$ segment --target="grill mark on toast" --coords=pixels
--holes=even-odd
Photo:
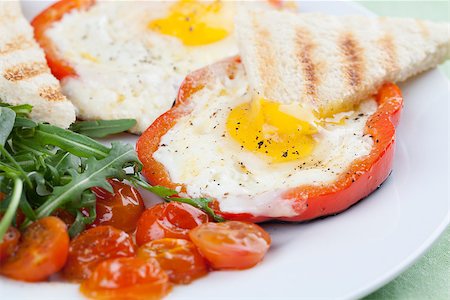
[[[343,73],[344,73],[348,83],[352,87],[358,87],[362,82],[364,68],[363,49],[361,48],[351,32],[347,32],[342,35],[339,42],[339,47],[341,50],[343,57]]]
[[[271,94],[278,82],[276,64],[276,56],[271,45],[270,34],[267,29],[261,27],[259,23],[258,23],[253,16],[252,21],[255,32],[255,37],[259,37],[256,41],[256,49],[255,54],[256,58],[260,57],[261,58],[256,60],[257,65],[260,74],[267,74],[268,76],[260,78],[263,84],[261,92],[264,94],[259,96],[266,96]],[[262,48],[262,52],[257,50],[261,50]]]
[[[311,36],[307,30],[303,28],[296,28],[295,34],[296,38],[296,42],[295,40],[297,50],[296,52],[303,72],[304,78],[302,78],[305,82],[305,93],[313,99],[310,100],[314,101],[317,94],[317,87],[319,83],[319,79],[317,76],[317,66],[314,62],[312,58],[312,53],[316,47],[312,42]]]
[[[63,101],[66,99],[64,95],[61,92],[60,88],[55,86],[47,86],[39,89],[39,95],[44,99],[48,101],[54,102],[59,101]]]
[[[391,34],[388,33],[384,35],[384,36],[380,38],[379,43],[381,51],[385,52],[386,56],[385,55],[385,60],[383,60],[383,66],[387,73],[392,73],[399,69],[398,62],[398,58],[396,48],[394,41],[394,40]]]
[[[4,78],[10,81],[19,81],[35,77],[44,73],[49,73],[50,71],[47,65],[44,63],[33,62],[35,63],[25,63],[19,64],[10,68],[6,69],[3,74]]]
[[[19,36],[8,42],[2,47],[0,49],[0,55],[5,55],[15,51],[22,50],[29,48],[34,44],[28,39],[24,36]]]

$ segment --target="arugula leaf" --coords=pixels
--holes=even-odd
[[[39,124],[33,138],[34,142],[40,145],[51,145],[56,146],[77,156],[89,158],[89,157],[104,158],[108,156],[109,149],[102,144],[86,136],[73,132],[54,126],[46,124]]]
[[[209,203],[214,199],[208,198],[185,198],[171,197],[169,198],[165,198],[163,199],[167,202],[171,202],[172,201],[185,203],[193,206],[205,212],[217,222],[224,222],[225,220],[224,218],[216,214],[213,209],[209,207]]]
[[[27,176],[26,172],[22,169],[22,168],[6,149],[5,149],[3,145],[0,145],[0,152],[7,161],[9,161],[9,164],[1,161],[1,165],[3,169],[6,173],[10,173],[13,177],[20,175],[24,181],[29,185],[27,186],[31,186],[31,182]],[[10,165],[8,166],[14,170],[13,172],[11,169],[5,168],[6,165]]]
[[[70,226],[69,231],[69,236],[73,237],[79,234],[85,229],[86,225],[90,224],[94,222],[96,218],[96,207],[95,205],[96,201],[96,197],[94,193],[90,190],[86,190],[82,193],[81,200],[75,203],[69,209],[72,213],[72,214],[76,216],[74,223]],[[88,209],[88,214],[86,215],[81,212],[80,208]]]
[[[19,137],[20,136],[15,136],[13,140],[12,139],[12,144],[14,148],[17,152],[21,151],[27,153],[33,154],[37,156],[49,156],[53,155],[53,152],[46,147],[46,145],[44,145],[36,144],[32,139]]]
[[[37,123],[27,118],[23,117],[21,117],[17,116],[14,123],[14,127],[22,127],[33,128],[37,126]]]
[[[78,167],[77,161],[76,157],[71,154],[70,152],[66,152],[62,150],[58,150],[55,155],[49,157],[45,159],[45,164],[46,162],[47,167],[51,167],[58,171],[58,175],[62,176],[68,172],[68,170],[73,169],[77,169]]]
[[[19,204],[23,189],[23,182],[20,178],[16,177],[14,180],[14,185],[12,193],[9,200],[9,205],[3,217],[0,221],[0,242],[2,241],[3,237],[11,223],[13,219]]]
[[[41,201],[37,201],[40,197],[44,197],[50,195],[51,193],[52,188],[48,186],[45,176],[40,172],[35,171],[30,173],[28,176],[32,182],[33,184],[33,192],[34,196],[32,200],[33,204]]]
[[[94,221],[96,217],[96,213],[95,206],[94,206],[90,208],[88,212],[89,216],[85,216],[82,212],[78,210],[74,212],[74,213],[76,217],[74,222],[70,227],[68,231],[71,238],[75,237],[85,229],[86,225],[90,224]]]
[[[178,194],[178,192],[174,190],[167,188],[163,186],[152,186],[145,181],[140,178],[141,177],[136,176],[127,178],[135,187],[140,187],[146,190],[151,192],[156,195],[162,198],[170,197]]]
[[[14,158],[22,169],[26,172],[31,172],[35,167],[37,163],[33,155],[29,155],[26,154],[22,156],[15,156]]]
[[[204,211],[206,213],[217,222],[222,222],[226,220],[215,213],[213,209],[209,207],[209,203],[213,200],[209,198],[188,198],[178,197],[179,192],[162,186],[151,186],[146,182],[139,178],[135,176],[135,177],[127,179],[137,187],[143,188],[149,191],[162,198],[164,201],[169,202],[173,201],[178,202],[189,204],[199,209]]]
[[[5,103],[0,103],[0,107],[3,107],[11,109],[15,112],[17,116],[22,117],[26,117],[32,110],[32,105],[27,104],[17,105],[12,105]]]
[[[30,219],[31,221],[35,221],[36,219],[36,215],[33,209],[27,200],[26,197],[25,193],[22,193],[19,205],[19,207],[26,218]]]
[[[102,138],[110,135],[119,133],[124,132],[128,130],[136,124],[136,119],[120,119],[118,120],[108,120],[86,121],[78,121],[72,124],[69,129],[75,132],[88,136],[92,138]]]
[[[86,161],[85,172],[79,173],[72,169],[69,171],[72,179],[69,183],[63,186],[55,187],[47,200],[35,212],[38,219],[49,215],[57,208],[62,206],[71,201],[75,201],[81,198],[82,193],[86,190],[93,187],[100,187],[112,192],[112,188],[106,180],[108,178],[123,178],[124,174],[123,167],[130,162],[140,163],[132,146],[118,143],[113,143],[110,155],[98,161],[95,157],[91,157]]]
[[[2,171],[8,175],[8,177],[19,177],[20,175],[20,174],[17,170],[5,163],[0,161],[0,171]]]
[[[12,109],[5,107],[0,107],[0,123],[1,127],[0,132],[0,145],[4,146],[13,128],[16,116],[16,114]]]

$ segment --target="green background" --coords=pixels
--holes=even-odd
[[[450,227],[445,232],[423,257],[420,259],[411,267],[391,282],[365,298],[364,300],[392,299],[431,300],[446,300],[450,299]],[[401,17],[411,17],[439,21],[449,22],[450,18],[450,1],[356,1],[360,4],[379,15]],[[450,78],[450,60],[439,68]]]

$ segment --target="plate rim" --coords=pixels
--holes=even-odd
[[[450,210],[447,210],[445,217],[435,229],[420,246],[415,249],[411,254],[403,259],[388,271],[387,271],[381,276],[371,281],[369,281],[358,289],[350,292],[340,298],[345,299],[358,299],[368,295],[382,287],[393,280],[409,268],[424,255],[444,232],[450,223]],[[349,7],[348,10],[356,13],[357,11],[365,15],[377,15],[361,4],[350,0],[345,0],[340,2],[344,5]],[[447,91],[450,91],[450,81],[441,70],[438,70],[440,79],[444,78],[447,83]],[[36,1],[22,1],[22,5]],[[295,2],[301,3],[306,1],[299,0]],[[450,207],[450,199],[447,200]]]
[[[369,283],[345,297],[345,299],[359,299],[369,295],[374,292],[383,287],[399,276],[413,265],[420,259],[424,257],[425,254],[443,234],[450,224],[450,210],[447,210],[446,216],[432,234],[423,242],[421,246],[415,249],[414,252],[407,257],[388,272],[387,272],[375,282]],[[355,8],[368,15],[378,15],[371,11],[358,2],[345,0],[346,4],[354,6]],[[450,91],[450,80],[439,67],[437,69],[440,77],[447,81],[447,90]],[[450,200],[449,198],[448,203],[450,208]]]
[[[404,258],[402,262],[398,264],[388,272],[387,272],[376,281],[372,281],[372,283],[367,284],[359,289],[351,293],[342,299],[360,299],[371,294],[381,288],[395,279],[417,262],[419,259],[423,258],[424,254],[431,248],[438,239],[442,236],[444,232],[450,224],[450,211],[447,211],[446,217],[430,236],[423,242],[421,246],[415,249],[408,257]]]

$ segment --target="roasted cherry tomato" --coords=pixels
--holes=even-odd
[[[133,242],[130,236],[125,232],[110,226],[98,226],[84,231],[70,242],[69,254],[68,259],[63,271],[64,277],[70,280],[77,281],[88,278],[96,266],[101,262],[111,258],[127,257],[135,255],[135,250]]]
[[[20,233],[14,226],[10,226],[5,234],[3,241],[0,239],[0,262],[4,260],[6,256],[10,254],[16,247],[20,237]],[[19,207],[16,212],[15,220],[14,218],[13,223],[17,228],[22,224],[25,219],[25,216]],[[0,192],[0,202],[5,199],[5,194]],[[0,220],[3,218],[4,214],[0,212]]]
[[[171,282],[178,284],[186,284],[197,278],[204,276],[208,273],[208,268],[205,259],[200,254],[193,243],[187,240],[181,239],[165,238],[163,239],[155,240],[145,244],[138,249],[137,256],[145,258],[150,257],[155,258],[158,262],[163,270],[167,273]]]
[[[94,227],[101,225],[110,225],[130,233],[135,230],[138,219],[145,209],[141,195],[135,188],[116,180],[109,180],[109,182],[112,186],[114,191],[115,192],[111,193],[101,188],[93,188],[92,190],[96,196],[96,219],[92,225]]]
[[[33,223],[26,229],[18,246],[18,250],[3,263],[0,269],[0,273],[8,277],[20,280],[33,282],[45,280],[52,274],[62,269],[67,259],[69,244],[69,236],[66,228],[66,224],[57,217],[50,216],[41,219]]]
[[[198,248],[200,252],[209,262],[214,269],[244,269],[252,267],[262,260],[270,245],[271,241],[269,234],[256,224],[237,221],[230,221],[221,223],[209,223],[203,224],[192,230],[189,235],[192,241]]]
[[[160,299],[170,291],[171,287],[167,275],[160,267],[157,261],[151,258],[145,259],[136,257],[130,258],[121,258],[111,259],[103,262],[98,265],[90,277],[82,283],[80,289],[83,294],[90,298],[111,300],[116,299],[120,300],[127,299]]]
[[[73,224],[75,220],[75,216],[74,216],[69,212],[66,210],[58,208],[51,214],[56,217],[57,217],[63,221],[67,226],[68,228]]]
[[[176,238],[189,239],[188,234],[190,230],[203,223],[208,222],[208,216],[202,211],[188,204],[176,202],[158,204],[147,210],[142,214],[138,222],[136,234],[136,241],[139,246],[153,240],[164,238]]]
[[[19,242],[20,236],[20,232],[16,228],[11,226],[12,227],[9,227],[3,238],[0,242],[0,262],[2,262],[7,258],[13,254],[16,249]]]

